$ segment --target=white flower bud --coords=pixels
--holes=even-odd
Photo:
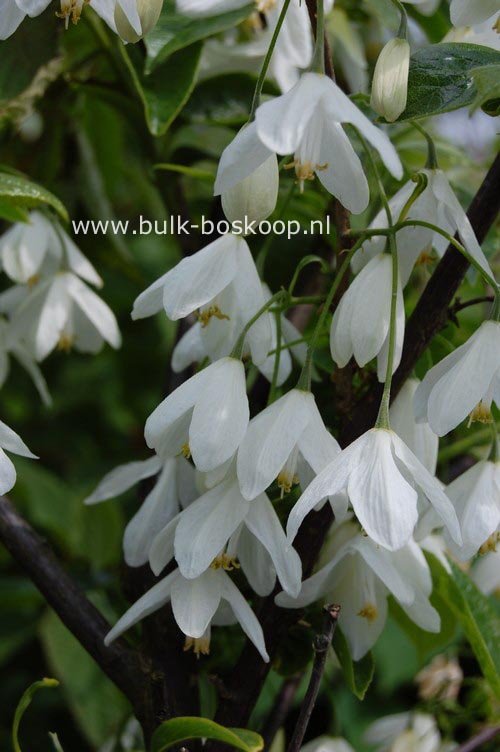
[[[222,192],[221,199],[224,212],[229,222],[260,222],[267,218],[274,210],[277,201],[279,182],[279,175],[277,159],[275,154],[271,154],[267,159],[245,178],[229,189]]]
[[[119,2],[115,3],[114,18],[119,36],[126,42],[135,43],[153,29],[157,22],[161,12],[163,4],[163,0],[136,0],[136,7],[140,22],[141,30],[140,35],[132,25],[134,23],[133,19],[129,19],[128,15],[121,6]]]
[[[400,38],[395,38],[387,43],[382,50],[376,63],[372,85],[371,96],[371,107],[389,122],[394,122],[406,108],[407,98],[410,49],[408,42]]]

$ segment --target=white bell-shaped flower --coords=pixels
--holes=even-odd
[[[415,420],[413,408],[414,396],[420,382],[415,378],[409,378],[404,384],[391,406],[389,414],[391,427],[429,472],[434,476],[436,469],[438,456],[439,440],[437,436],[431,429],[427,423],[419,423]]]
[[[207,328],[214,318],[229,324],[221,329],[216,327],[215,336],[227,341],[233,334],[233,340],[239,335],[242,327],[261,309],[265,302],[261,283],[247,243],[242,237],[227,233],[195,254],[184,259],[142,293],[135,301],[132,313],[133,320],[157,314],[163,307],[169,319],[177,320],[197,311],[202,325]],[[250,329],[246,339],[256,365],[266,359],[270,349],[272,333],[268,317],[262,315]],[[239,318],[227,313],[228,305],[235,306]]]
[[[383,161],[396,178],[402,178],[402,167],[397,153],[386,134],[372,124],[328,76],[310,72],[304,74],[299,81],[289,92],[260,106],[256,112],[257,131],[262,142],[270,149],[280,154],[294,154],[294,166],[298,180],[301,185],[316,174],[325,188],[337,198],[346,208],[355,213],[363,212],[369,202],[369,188],[361,163],[342,127],[342,123],[349,123],[355,126],[379,152]]]
[[[220,309],[226,311],[227,319],[223,319],[213,316],[206,322],[200,320],[196,321],[177,342],[172,353],[171,366],[174,373],[180,373],[194,363],[198,363],[207,358],[212,362],[231,353],[239,333],[246,322],[242,320],[236,297],[233,293],[234,289],[231,284],[216,300]],[[280,386],[287,380],[292,370],[292,354],[300,365],[304,364],[307,351],[307,346],[301,334],[283,313],[281,317],[281,348],[278,373],[276,384]],[[263,316],[268,318],[271,335],[269,346],[269,355],[256,367],[270,383],[273,379],[277,344],[277,328],[275,316],[266,312]],[[264,297],[266,301],[270,299],[271,293],[265,284],[263,285]],[[250,355],[250,349],[247,342],[243,349],[243,356]]]
[[[191,456],[197,468],[205,472],[213,470],[227,461],[234,455],[246,432],[249,419],[249,410],[243,362],[229,356],[212,364],[183,383],[161,403],[148,418],[145,428],[146,443],[163,458],[175,456],[182,452],[186,456]]]
[[[32,349],[37,360],[41,361],[57,347],[63,350],[74,348],[82,352],[96,353],[101,349],[105,340],[115,349],[121,346],[121,337],[114,314],[109,307],[72,272],[60,272],[54,277],[39,283],[15,312],[11,320],[13,334],[24,338]]]
[[[450,483],[447,488],[447,494],[453,503],[457,512],[462,532],[463,542],[461,546],[457,546],[445,532],[445,540],[449,548],[455,557],[461,561],[466,561],[473,557],[491,536],[495,536],[496,531],[500,526],[500,461],[483,460],[478,462]]]
[[[347,533],[339,527],[340,537],[348,539],[334,553],[330,560],[302,584],[301,590],[296,600],[283,593],[275,598],[278,605],[288,608],[302,608],[322,598],[341,604],[339,623],[349,643],[353,659],[360,660],[376,642],[384,627],[387,614],[387,597],[392,594],[412,620],[427,631],[439,632],[441,619],[428,600],[432,590],[432,580],[426,560],[417,544],[411,541],[403,548],[396,552],[386,551],[357,531],[357,527],[351,523],[346,523],[351,530]]]
[[[451,752],[453,746],[443,746],[441,736],[435,719],[430,715],[418,712],[414,713],[406,712],[383,717],[371,724],[366,731],[363,738],[368,745],[375,745],[375,752],[446,752]]]
[[[116,0],[114,11],[114,20],[117,32],[122,39],[127,42],[134,43],[138,41],[154,28],[160,15],[163,5],[163,0]]]
[[[233,140],[222,153],[214,187],[214,195],[221,195],[223,210],[229,222],[259,222],[267,218],[275,208],[278,195],[279,175],[277,159],[276,155],[264,146],[258,137],[255,121],[242,128]]]
[[[410,45],[405,39],[394,38],[384,46],[377,60],[372,83],[371,96],[371,106],[374,111],[383,116],[387,121],[392,122],[396,120],[406,108],[408,88],[408,80],[410,57]]]
[[[156,481],[137,512],[129,522],[125,530],[123,544],[125,562],[132,567],[141,566],[147,563],[152,543],[159,530],[169,523],[177,514],[197,497],[193,466],[183,457],[169,458],[164,461],[156,455],[146,460],[127,463],[114,469],[103,478],[92,494],[84,500],[84,504],[91,505],[108,500],[120,495],[141,481],[157,475]]]
[[[192,642],[205,639],[205,644],[200,652],[208,652],[209,645],[208,630],[222,601],[228,605],[235,619],[258,650],[264,661],[268,662],[269,658],[265,646],[262,628],[250,607],[223,567],[211,567],[196,579],[185,579],[177,569],[161,580],[142,596],[119,620],[105,638],[107,645],[139,621],[171,602],[174,617],[180,629],[188,638],[186,646],[198,647]]]
[[[50,405],[52,402],[45,379],[32,354],[19,336],[14,336],[9,322],[0,318],[0,387],[4,384],[8,376],[10,369],[10,358],[13,357],[27,372],[31,378],[41,398],[45,405]]]
[[[61,265],[96,287],[102,287],[102,280],[94,268],[59,224],[51,221],[42,212],[32,211],[29,215],[29,221],[14,224],[0,239],[0,255],[3,271],[16,283],[33,285],[44,270],[49,274],[58,271]]]
[[[277,576],[284,590],[290,594],[297,595],[301,581],[301,563],[297,552],[289,545],[278,517],[265,493],[250,502],[242,497],[234,472],[230,472],[227,478],[202,495],[159,532],[153,542],[150,553],[150,564],[154,573],[159,575],[174,555],[183,577],[190,579],[197,577],[215,562],[229,571],[238,566],[241,558],[241,566],[251,585],[257,584],[257,592],[262,595],[270,592]],[[268,572],[262,575],[251,551],[252,547],[265,554],[264,562],[268,567]]]
[[[469,0],[451,0],[450,9],[450,15],[453,25],[457,27],[470,26],[480,23],[490,18],[496,13],[500,11],[500,0],[474,0],[474,3]]]
[[[343,368],[353,356],[361,368],[377,356],[377,371],[379,381],[384,381],[386,375],[389,344],[392,290],[392,262],[390,254],[381,253],[374,257],[357,276],[344,294],[333,316],[330,333],[330,346],[332,357],[339,367]],[[403,345],[405,323],[404,303],[401,284],[398,278],[396,321],[396,334],[393,361],[393,374],[399,364]]]
[[[247,432],[238,450],[237,465],[237,473],[242,493],[245,498],[251,500],[260,494],[276,480],[283,493],[288,493],[294,484],[299,482],[298,472],[299,460],[303,460],[316,474],[339,453],[340,449],[336,441],[326,429],[312,393],[298,389],[292,390],[270,405],[250,422]]]
[[[14,465],[6,453],[6,452],[33,459],[39,458],[31,452],[17,433],[4,423],[0,421],[0,495],[6,493],[12,489],[15,484],[17,476]]]
[[[346,491],[351,505],[366,533],[377,543],[392,551],[400,549],[410,541],[418,519],[418,500],[419,494],[433,507],[457,544],[461,545],[461,535],[457,516],[452,504],[437,481],[398,436],[391,430],[374,428],[365,433],[339,454],[308,486],[290,513],[287,529],[289,539],[293,540],[305,516],[323,499]],[[341,510],[340,518],[344,516],[346,510]]]
[[[429,370],[416,391],[414,399],[414,408],[417,421],[427,421],[434,432],[439,436],[445,435],[470,415],[471,419],[483,422],[491,422],[491,401],[500,406],[500,322],[489,320],[482,323],[469,340]]]
[[[474,563],[470,571],[471,578],[481,592],[487,595],[500,592],[500,547],[496,550],[491,550],[480,556]]]
[[[443,171],[439,169],[424,169],[420,171],[427,177],[427,185],[409,209],[406,219],[428,222],[437,226],[452,236],[456,233],[463,246],[490,278],[494,277],[489,264],[478,242],[466,213],[460,204]],[[402,228],[396,235],[399,261],[399,269],[403,288],[407,283],[413,268],[419,257],[425,260],[433,246],[441,257],[449,244],[445,237],[429,228],[416,226]],[[356,273],[376,255],[384,250],[386,242],[385,236],[375,236],[365,242],[353,257],[352,268]],[[389,203],[394,221],[398,221],[399,215],[416,188],[414,181],[409,181],[390,199]],[[386,229],[388,225],[386,212],[383,208],[376,216],[370,225],[370,229]]]

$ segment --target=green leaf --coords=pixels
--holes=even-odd
[[[185,176],[194,178],[212,183],[214,180],[215,174],[208,171],[179,164],[164,163],[160,163],[153,166],[155,170],[161,170],[173,172],[185,175]]]
[[[7,201],[0,199],[0,218],[9,222],[28,222],[28,214],[24,208],[17,206],[11,204]]]
[[[14,717],[12,729],[12,741],[14,749],[14,752],[21,752],[18,736],[20,722],[26,710],[30,704],[35,693],[42,688],[52,688],[56,687],[60,684],[56,679],[48,678],[43,678],[42,680],[34,682],[23,694],[17,706]]]
[[[165,134],[171,124],[185,105],[194,87],[202,47],[201,43],[196,43],[175,53],[149,76],[144,76],[141,71],[142,60],[138,48],[126,49],[121,47],[123,56],[143,105],[147,124],[150,131],[154,136],[160,136]]]
[[[411,56],[408,85],[408,105],[398,121],[427,117],[471,105],[477,96],[477,91],[471,71],[480,67],[495,67],[500,64],[500,52],[484,46],[461,43],[448,43],[427,46],[417,51]]]
[[[375,667],[373,657],[370,651],[359,661],[353,661],[347,641],[343,633],[337,626],[334,636],[332,645],[343,670],[344,676],[349,687],[358,699],[363,700],[372,681]]]
[[[54,209],[64,220],[68,221],[68,214],[64,206],[60,200],[49,191],[41,186],[28,180],[21,176],[4,172],[0,172],[0,197],[1,205],[5,205],[11,207],[34,208],[45,205]]]
[[[427,555],[433,577],[434,585],[437,592],[444,600],[460,624],[486,678],[495,694],[500,698],[500,619],[493,608],[488,598],[481,593],[469,577],[455,564],[451,562],[452,576],[448,573],[443,565],[432,555]]]
[[[222,742],[243,752],[258,752],[263,749],[264,743],[262,737],[255,732],[245,729],[227,728],[205,718],[193,717],[177,717],[162,723],[153,734],[151,745],[151,752],[162,752],[173,746],[191,739],[208,738]]]
[[[192,18],[176,13],[175,8],[175,0],[165,0],[159,20],[155,27],[145,38],[145,42],[147,50],[146,73],[151,73],[158,65],[166,60],[171,54],[207,37],[221,32],[240,24],[254,9],[254,5],[251,3],[241,8],[213,16],[198,18]]]
[[[53,672],[61,679],[63,691],[74,718],[94,749],[99,748],[111,735],[119,730],[131,711],[122,694],[103,673],[99,667],[53,612],[49,610],[42,619],[40,630],[40,637],[47,660]]]
[[[256,77],[245,73],[231,73],[215,77],[201,82],[195,89],[185,109],[183,115],[196,124],[241,125],[247,121],[256,81]],[[279,92],[274,85],[266,82],[263,92],[274,94]]]
[[[482,107],[485,112],[492,116],[496,116],[500,114],[500,63],[496,65],[489,65],[476,68],[471,71],[475,86],[477,90],[477,94],[472,106],[473,110]]]

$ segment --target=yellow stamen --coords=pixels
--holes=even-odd
[[[57,17],[64,19],[65,23],[65,28],[68,29],[70,20],[73,24],[77,24],[81,16],[83,6],[88,4],[91,0],[61,0],[61,11],[56,13]]]
[[[500,34],[500,14],[499,14],[492,28],[496,33]]]
[[[481,546],[478,551],[479,555],[484,555],[490,552],[496,552],[496,546],[499,541],[500,543],[500,532],[496,532],[489,537]]]
[[[197,317],[201,324],[202,328],[206,328],[209,323],[211,318],[214,317],[220,320],[230,320],[229,316],[222,313],[218,305],[210,306],[205,310],[203,311],[198,311]]]
[[[40,279],[40,277],[38,274],[34,274],[27,280],[27,284],[30,289],[31,289],[37,284]]]
[[[201,655],[208,655],[210,652],[210,639],[205,637],[197,638],[186,637],[184,646],[183,650],[186,652],[192,649],[197,658],[199,659]]]
[[[432,252],[428,249],[424,249],[419,255],[415,264],[417,267],[429,265],[433,261]]]
[[[186,443],[182,445],[181,450],[182,455],[187,459],[191,459],[191,452],[190,448],[189,443]]]
[[[374,604],[368,603],[358,612],[358,615],[366,619],[370,623],[374,622],[378,615],[378,609]]]
[[[291,477],[285,470],[279,473],[277,480],[277,484],[281,491],[281,499],[285,494],[289,494],[293,486],[299,483],[299,479],[296,474]]]
[[[485,405],[481,400],[472,411],[469,417],[468,428],[474,422],[479,422],[485,424],[489,424],[493,422],[493,419],[491,411],[490,405]]]
[[[214,559],[209,568],[216,570],[223,569],[226,571],[232,571],[241,567],[236,557],[223,553]]]
[[[298,183],[300,187],[300,192],[302,193],[304,189],[304,183],[307,179],[309,181],[314,179],[315,175],[315,171],[323,171],[329,168],[329,164],[328,163],[312,165],[311,161],[300,162],[296,159],[284,166],[284,169],[291,169],[295,168],[295,171]]]
[[[68,335],[62,334],[59,339],[57,346],[57,350],[68,353],[71,351],[73,343],[73,338]]]

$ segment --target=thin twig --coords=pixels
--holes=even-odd
[[[310,681],[302,704],[297,722],[287,752],[299,752],[316,702],[326,663],[327,656],[337,623],[340,610],[340,605],[329,605],[324,608],[325,614],[325,619],[323,632],[315,637],[314,644],[315,656]]]
[[[478,734],[459,747],[456,752],[473,752],[476,750],[481,750],[484,745],[498,736],[500,736],[500,725],[496,725],[498,726],[486,728]]]
[[[130,649],[124,641],[117,640],[108,647],[104,646],[104,638],[111,626],[89,600],[74,580],[63,570],[49,546],[18,513],[10,501],[3,495],[0,499],[0,539],[17,563],[23,568],[65,625],[113,682],[128,698],[137,711],[141,701],[146,679],[139,656],[136,652]]]

